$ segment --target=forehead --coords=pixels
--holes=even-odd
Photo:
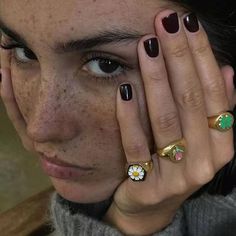
[[[154,33],[153,24],[154,16],[160,11],[167,8],[176,8],[168,2],[161,0],[77,0],[9,0],[0,0],[0,16],[3,22],[12,29],[27,38],[33,41],[45,37],[50,41],[50,39],[60,38],[63,39],[73,35],[82,37],[91,35],[95,32],[116,28],[131,29],[142,34],[150,33]]]

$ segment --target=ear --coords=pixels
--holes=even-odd
[[[228,99],[230,107],[230,110],[233,110],[236,105],[236,90],[234,84],[234,71],[232,67],[228,65],[221,67],[221,72],[225,82],[225,86]]]

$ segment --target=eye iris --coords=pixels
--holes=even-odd
[[[111,73],[115,71],[115,70],[119,68],[119,64],[115,62],[113,62],[110,60],[105,59],[101,59],[100,61],[99,59],[99,66],[102,71],[106,73]]]
[[[36,60],[37,58],[35,54],[30,50],[26,48],[24,48],[24,53],[26,57],[32,60]]]

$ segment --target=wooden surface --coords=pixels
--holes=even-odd
[[[21,203],[12,209],[0,214],[0,236],[40,236],[48,235],[51,229],[48,225],[48,210],[50,197],[54,190],[51,186],[50,188],[32,197]]]

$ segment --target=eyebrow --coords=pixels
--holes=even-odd
[[[51,48],[58,54],[71,52],[76,51],[83,51],[97,47],[109,44],[120,43],[131,43],[137,41],[144,35],[139,32],[135,31],[131,31],[127,29],[123,29],[123,30],[113,28],[115,29],[104,31],[98,32],[96,35],[82,38],[82,39],[77,40],[73,40],[66,42],[58,42],[52,47]],[[28,47],[27,41],[21,36],[16,32],[8,27],[0,20],[0,29],[8,36],[18,43],[25,46],[26,47]]]

